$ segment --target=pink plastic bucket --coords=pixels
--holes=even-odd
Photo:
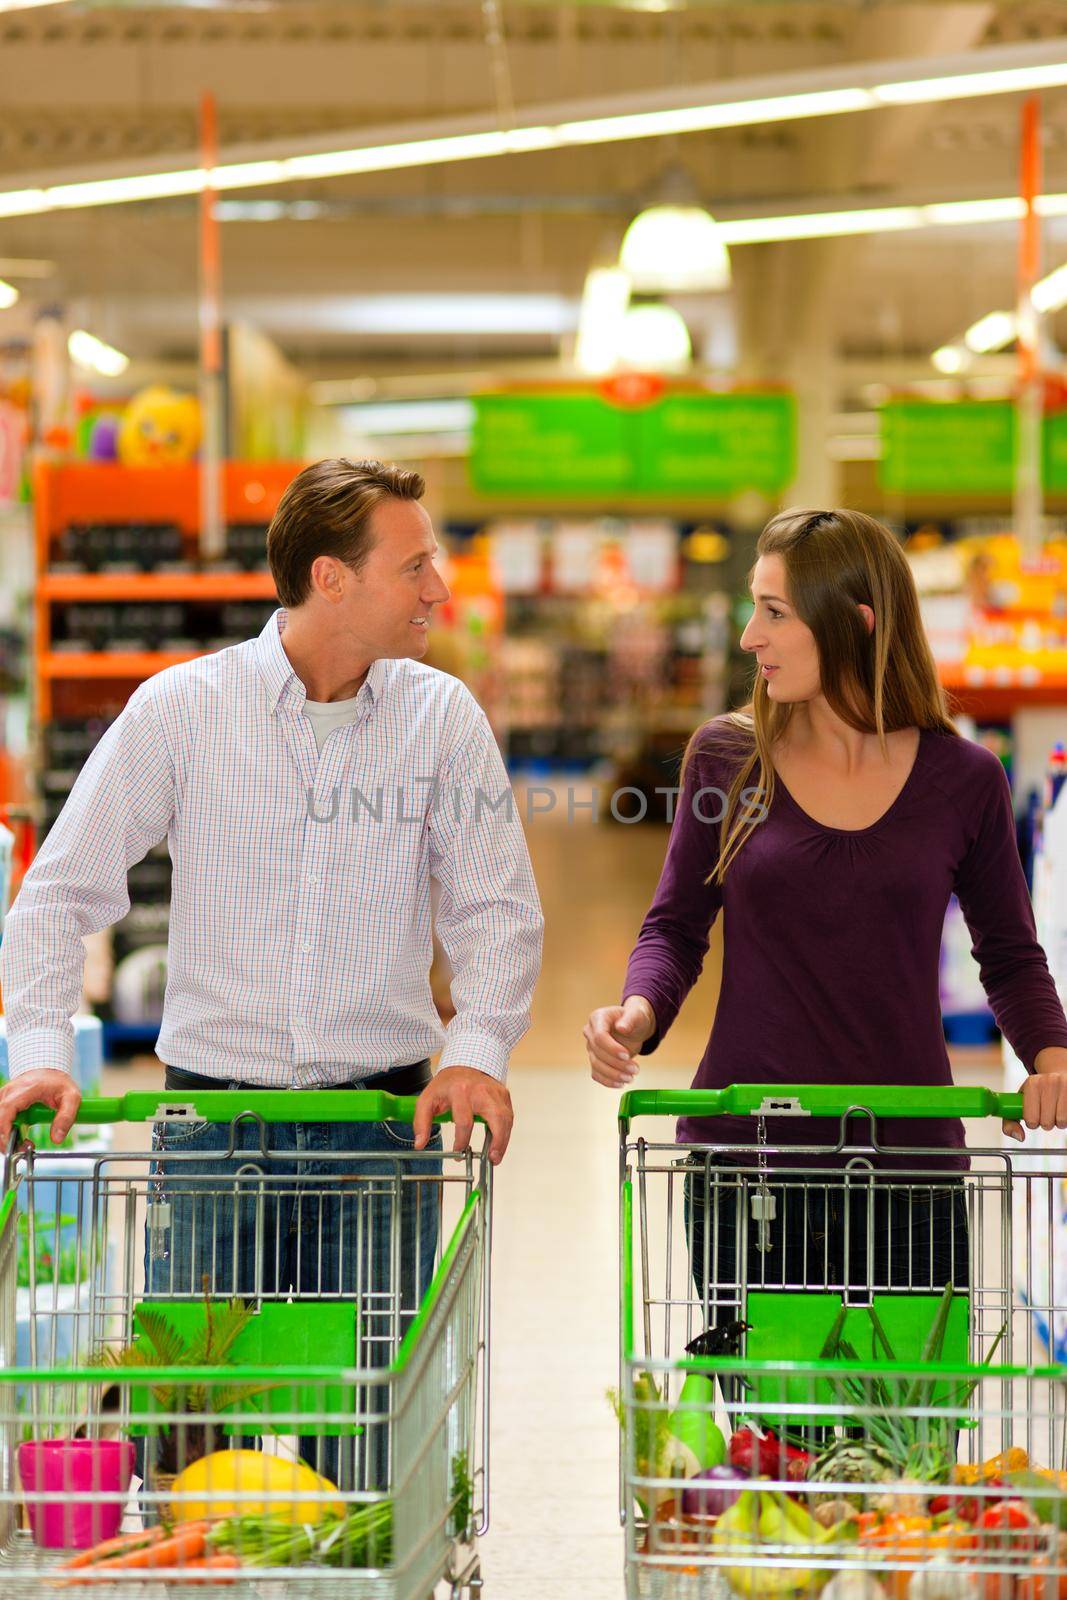
[[[134,1467],[135,1447],[129,1440],[72,1440],[23,1441],[18,1447],[18,1467],[33,1539],[38,1546],[51,1549],[84,1549],[115,1536],[119,1529]]]

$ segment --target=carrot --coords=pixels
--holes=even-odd
[[[121,1535],[80,1552],[74,1557],[63,1563],[58,1570],[63,1571],[85,1567],[137,1548],[157,1542],[165,1536],[167,1530],[161,1526],[136,1530],[125,1535]]]
[[[221,1553],[187,1562],[182,1573],[196,1572],[197,1576],[188,1577],[186,1581],[193,1584],[200,1584],[212,1582],[228,1583],[234,1581],[228,1577],[216,1577],[215,1574],[227,1571],[232,1572],[240,1568],[241,1564],[237,1556],[231,1553]],[[202,1571],[205,1575],[199,1576]]]
[[[205,1555],[207,1549],[205,1535],[210,1523],[203,1522],[182,1525],[170,1537],[126,1554],[122,1554],[97,1564],[97,1568],[107,1572],[180,1567]]]

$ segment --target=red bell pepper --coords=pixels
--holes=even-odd
[[[812,1458],[810,1453],[781,1441],[772,1431],[760,1436],[747,1426],[734,1433],[729,1442],[729,1463],[736,1471],[755,1477],[770,1477],[794,1482],[805,1481]]]

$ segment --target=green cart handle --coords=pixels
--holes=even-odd
[[[348,1090],[205,1090],[198,1088],[171,1092],[130,1092],[118,1097],[90,1097],[82,1100],[75,1121],[84,1124],[105,1124],[121,1122],[192,1121],[228,1123],[243,1113],[252,1113],[266,1123],[301,1122],[341,1123],[390,1121],[413,1123],[417,1096],[395,1096],[382,1091]],[[50,1122],[55,1114],[52,1108],[37,1104],[19,1113],[16,1120],[20,1126]],[[435,1114],[435,1122],[450,1122],[450,1112]]]
[[[842,1117],[858,1107],[878,1116],[908,1119],[954,1118],[993,1118],[1020,1120],[1022,1112],[1022,1093],[1000,1093],[984,1087],[940,1087],[864,1085],[792,1085],[738,1084],[719,1090],[677,1090],[627,1091],[620,1100],[618,1117],[624,1128],[637,1116],[765,1116],[805,1118],[812,1117]]]

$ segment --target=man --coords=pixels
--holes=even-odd
[[[268,534],[268,559],[282,607],[256,640],[177,666],[147,680],[91,753],[7,918],[0,963],[12,1081],[0,1092],[0,1138],[6,1147],[15,1114],[37,1101],[55,1109],[51,1138],[70,1131],[80,1094],[69,1076],[85,934],[116,922],[128,909],[126,870],[165,837],[173,865],[167,994],[157,1053],[165,1064],[167,1089],[367,1087],[420,1095],[412,1131],[390,1123],[273,1125],[271,1151],[290,1158],[281,1171],[344,1175],[328,1158],[346,1149],[380,1157],[381,1170],[396,1170],[398,1146],[424,1150],[435,1139],[432,1120],[450,1110],[457,1149],[466,1149],[479,1113],[489,1127],[492,1161],[501,1160],[513,1122],[506,1064],[527,1024],[543,938],[540,905],[510,788],[487,718],[459,680],[420,665],[434,609],[449,598],[418,473],[371,461],[323,460],[302,471],[284,493]],[[344,1295],[358,1269],[342,1215],[309,1217],[294,1197],[284,1215],[280,1193],[266,1243],[239,1222],[214,1211],[214,1237],[206,1240],[192,1203],[174,1207],[161,1187],[159,1220],[149,1230],[145,1277],[155,1292],[199,1293],[202,1266],[210,1264],[213,1289]],[[165,1123],[156,1147],[181,1159],[186,1188],[193,1174],[221,1172],[230,1130],[204,1124]],[[436,1219],[404,1217],[403,1298],[410,1311],[432,1269]],[[454,1017],[444,1031],[432,1003],[430,877],[438,881],[437,930],[453,970]],[[259,1148],[259,1130],[240,1124],[238,1150]],[[324,1250],[309,1281],[312,1224]],[[179,1170],[178,1159],[157,1168],[161,1184]],[[443,1049],[432,1081],[428,1058]]]

